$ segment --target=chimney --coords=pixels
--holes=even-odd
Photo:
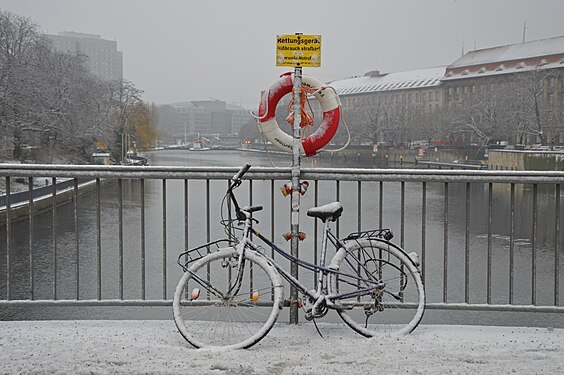
[[[370,77],[377,77],[381,76],[381,74],[379,70],[372,70],[374,71],[370,71],[366,73],[365,72],[365,76]]]

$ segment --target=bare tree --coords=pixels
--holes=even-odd
[[[354,140],[355,137],[360,143],[360,140],[369,140],[373,143],[377,143],[383,141],[388,141],[388,134],[386,131],[389,125],[390,114],[392,109],[390,97],[383,95],[374,95],[370,100],[369,104],[364,105],[354,113],[351,129],[351,133]]]
[[[113,142],[110,142],[115,156],[123,155],[124,152],[121,141],[124,134],[130,135],[135,134],[135,125],[134,121],[130,121],[130,117],[134,115],[135,109],[143,104],[142,97],[143,90],[136,88],[133,83],[126,80],[110,81],[107,87],[109,91],[107,92],[112,108],[111,121],[114,131],[114,137]]]
[[[497,141],[506,139],[509,129],[511,123],[508,116],[507,93],[506,94],[507,87],[498,83],[499,84],[485,85],[481,86],[477,95],[468,98],[461,104],[451,108],[451,118],[450,131],[457,135],[469,134],[471,140],[479,142],[483,146],[493,143]]]
[[[384,130],[385,139],[389,143],[394,144],[402,142],[406,142],[409,138],[408,134],[413,125],[417,110],[415,106],[406,99],[393,107],[386,119],[386,126]]]
[[[446,135],[447,113],[445,110],[441,109],[431,113],[420,114],[414,117],[412,126],[409,130],[409,136],[411,140],[423,140],[427,141],[429,146],[431,146],[433,139],[442,138]]]
[[[513,107],[514,113],[519,116],[519,126],[517,130],[519,139],[523,140],[530,136],[539,139],[541,144],[545,144],[546,140],[546,130],[552,127],[558,122],[549,104],[544,98],[544,92],[547,80],[550,76],[551,72],[538,67],[533,71],[524,73],[515,76],[513,83],[515,95],[514,97],[516,102]]]
[[[22,154],[21,150],[23,145],[22,136],[27,127],[32,126],[36,121],[36,113],[37,103],[40,99],[37,95],[39,90],[34,83],[39,74],[37,67],[41,60],[41,54],[46,51],[46,46],[43,40],[36,31],[37,26],[27,18],[21,17],[5,11],[0,11],[0,128],[2,132],[11,134],[14,144],[14,157],[20,158]]]

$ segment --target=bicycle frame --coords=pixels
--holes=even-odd
[[[259,252],[257,245],[252,242],[249,235],[253,234],[283,257],[295,263],[301,268],[313,272],[318,275],[315,290],[311,290],[272,259],[264,254],[260,254],[267,258],[276,269],[291,285],[295,287],[304,295],[308,296],[311,300],[316,301],[321,297],[325,297],[332,303],[337,300],[353,298],[371,293],[383,287],[382,283],[375,284],[374,280],[370,280],[365,278],[360,275],[360,271],[365,271],[368,275],[369,272],[354,255],[347,250],[345,243],[334,236],[330,229],[327,220],[324,224],[322,242],[322,249],[320,263],[319,265],[307,262],[291,255],[266,238],[252,227],[252,217],[251,213],[260,210],[259,206],[241,210],[230,186],[229,192],[231,200],[235,207],[235,210],[239,220],[243,214],[245,216],[243,234],[237,247],[240,253],[239,266],[241,266],[242,256],[243,252],[247,249]],[[337,251],[344,249],[350,257],[358,261],[359,269],[355,275],[345,274],[326,266],[328,242],[331,242]],[[329,274],[337,274],[344,275],[359,282],[370,286],[351,292],[328,295],[328,280]],[[335,308],[329,304],[328,307]]]

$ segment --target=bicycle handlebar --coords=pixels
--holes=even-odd
[[[233,176],[231,180],[232,182],[229,187],[227,194],[231,197],[231,201],[234,206],[236,215],[238,220],[245,220],[246,218],[245,214],[241,210],[235,197],[233,190],[241,185],[241,179],[244,174],[250,169],[251,165],[247,163],[241,167],[239,171]]]
[[[232,180],[235,181],[236,181],[240,180],[243,175],[250,169],[251,165],[247,163],[233,176]]]

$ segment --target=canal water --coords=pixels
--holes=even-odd
[[[162,180],[146,180],[145,185],[146,299],[170,299],[183,270],[175,263],[187,240],[189,248],[225,236],[220,221],[221,203],[227,184],[226,180],[210,182],[209,211],[206,206],[206,186],[204,181],[188,181],[188,228],[184,227],[184,180],[169,180],[164,187]],[[52,299],[55,277],[58,299],[75,299],[77,291],[75,243],[79,244],[78,291],[80,299],[95,299],[97,295],[97,271],[96,194],[87,194],[79,198],[77,239],[72,205],[60,206],[57,211],[55,256],[53,249],[52,214],[48,212],[35,217],[32,242],[34,299]],[[428,302],[442,302],[445,294],[448,302],[465,302],[465,255],[466,237],[465,184],[449,184],[446,231],[444,222],[445,202],[444,183],[428,183],[426,197],[425,250],[425,280]],[[405,218],[403,235],[401,229],[400,183],[383,183],[383,207],[379,207],[380,183],[361,184],[362,205],[359,223],[357,208],[358,183],[352,182],[321,181],[317,186],[319,205],[339,199],[345,208],[336,230],[341,237],[353,231],[377,228],[380,222],[395,233],[394,241],[408,252],[415,251],[422,255],[422,183],[405,183]],[[533,239],[533,195],[531,186],[516,185],[514,264],[514,303],[528,305],[533,299],[531,284],[535,283],[534,297],[539,305],[554,305],[555,243],[555,201],[553,189],[539,188],[537,201],[538,215],[537,233]],[[494,184],[492,197],[491,250],[491,304],[507,304],[509,299],[510,261],[510,185]],[[488,248],[488,185],[472,184],[469,223],[469,299],[471,303],[486,303],[488,296],[487,268]],[[141,299],[141,186],[139,181],[123,180],[123,298]],[[101,292],[104,299],[120,298],[119,263],[119,216],[117,182],[103,185],[101,196],[101,249],[102,277]],[[247,162],[254,166],[291,166],[290,156],[234,151],[205,151],[165,150],[148,154],[150,165],[169,166],[240,166]],[[100,318],[121,319],[145,318],[168,319],[171,315],[170,308],[153,307],[149,308],[66,307],[62,308],[0,308],[0,319],[43,319]],[[284,248],[290,248],[280,235],[290,229],[289,197],[284,198],[277,189],[286,181],[275,182],[274,216],[271,211],[271,181],[253,181],[251,202],[248,182],[236,192],[242,204],[264,205],[265,210],[256,214],[258,229]],[[493,313],[428,310],[424,321],[430,323],[457,323],[519,325],[564,326],[561,314]],[[12,224],[10,262],[10,299],[28,299],[30,294],[30,249],[28,220]],[[300,229],[309,236],[300,245],[300,258],[314,261],[314,221],[304,214],[314,203],[315,184],[311,182],[310,189],[301,199]],[[370,161],[303,158],[302,167],[374,168]],[[0,227],[0,298],[5,300],[7,291],[6,226]],[[166,191],[166,230],[163,230],[163,191]],[[313,277],[302,270],[300,277],[313,284]],[[445,232],[449,238],[445,277]],[[533,278],[533,247],[536,254],[536,274]],[[559,298],[564,301],[564,287],[560,287]],[[559,268],[564,269],[564,256],[560,256]],[[324,319],[338,319],[334,313]],[[208,234],[206,222],[211,224]],[[561,271],[560,285],[564,285]]]

